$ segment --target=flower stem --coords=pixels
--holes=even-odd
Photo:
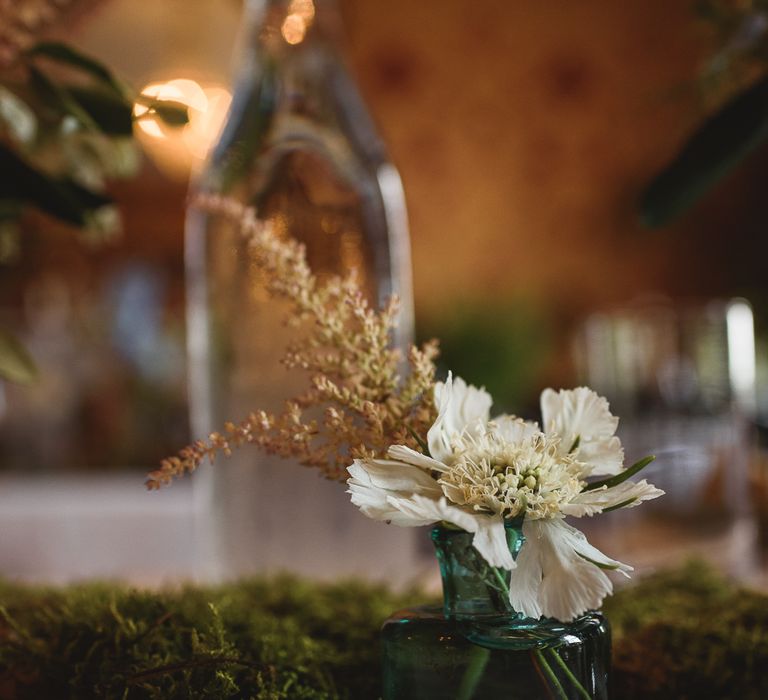
[[[468,666],[464,673],[457,693],[456,700],[470,700],[473,696],[490,657],[490,650],[473,643]],[[496,567],[489,567],[494,575],[507,599],[509,595],[509,588],[504,578],[500,572]],[[493,587],[491,582],[484,577],[485,582],[489,587]]]
[[[410,434],[414,439],[422,450],[425,455],[430,456],[430,453],[428,445],[424,439],[409,425],[405,424],[406,428]]]
[[[501,589],[507,597],[508,600],[509,594],[510,592],[509,587],[505,579],[502,575],[497,567],[491,567],[495,577],[499,583],[501,587]]]
[[[457,700],[470,700],[487,662],[489,657],[489,650],[475,645],[469,665],[462,679]],[[568,696],[554,671],[546,659],[541,649],[532,649],[533,659],[537,670],[543,675],[542,681],[546,686],[548,682],[556,692],[558,698],[566,700]],[[558,666],[567,677],[584,700],[591,700],[591,696],[571,670],[560,656],[556,648],[545,649],[552,657]],[[508,599],[509,595],[509,586],[498,567],[490,567],[499,586]]]
[[[567,696],[560,682],[549,664],[546,660],[541,650],[537,648],[533,652],[541,668],[554,689],[556,690],[557,696],[563,700],[567,700]]]
[[[546,649],[560,668],[574,686],[581,697],[587,700],[591,700],[591,696],[561,657],[555,648]],[[564,693],[563,689],[552,669],[546,661],[540,650],[534,650],[535,657],[540,661],[540,666],[550,681],[554,683],[557,690],[563,697],[567,697]],[[503,591],[508,597],[509,593],[509,586],[497,567],[493,567],[492,570]]]
[[[536,650],[532,649],[530,652],[531,661],[538,677],[547,693],[547,697],[551,699],[554,697],[546,677],[543,672],[541,667],[537,659]]]
[[[457,693],[456,700],[471,700],[490,657],[490,649],[473,644],[471,649],[469,663],[467,668],[464,673]]]
[[[555,661],[573,684],[577,690],[580,696],[587,700],[591,700],[591,696],[588,692],[582,685],[564,661],[555,648],[548,649],[548,650]]]

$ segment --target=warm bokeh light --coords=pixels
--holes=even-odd
[[[174,178],[186,178],[191,170],[204,159],[222,124],[231,101],[231,94],[225,88],[215,85],[203,86],[194,80],[180,78],[162,82],[151,82],[141,91],[142,95],[158,100],[167,100],[182,103],[189,108],[189,121],[185,126],[175,127],[166,125],[154,115],[146,105],[138,103],[134,105],[138,137],[147,152],[164,172]]]
[[[296,14],[290,14],[285,19],[282,25],[281,30],[282,35],[287,43],[294,45],[300,43],[303,39],[306,32],[306,26],[302,17]]]
[[[204,88],[203,92],[206,101],[205,108],[193,115],[189,123],[182,131],[182,138],[193,156],[201,160],[205,158],[210,147],[212,140],[216,136],[223,121],[226,116],[231,100],[231,93],[224,88],[216,86]]]
[[[292,45],[300,43],[304,38],[307,30],[313,21],[315,14],[315,9],[313,0],[292,0],[289,6],[288,13],[281,27],[281,33],[286,42]]]
[[[314,19],[315,13],[315,9],[313,0],[292,0],[289,6],[289,12],[300,15],[303,19],[309,23]]]

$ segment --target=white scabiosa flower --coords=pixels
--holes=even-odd
[[[442,521],[474,534],[473,545],[491,566],[510,570],[510,603],[514,609],[532,618],[547,617],[568,621],[599,605],[613,587],[604,570],[613,570],[626,575],[632,568],[608,557],[588,543],[584,535],[564,521],[565,516],[592,516],[608,510],[634,506],[664,493],[647,482],[626,480],[651,460],[647,459],[623,472],[623,449],[615,433],[619,419],[611,415],[607,401],[585,387],[567,391],[544,390],[541,399],[543,427],[505,414],[490,420],[491,397],[487,392],[450,377],[445,383],[436,384],[434,394],[438,415],[427,436],[428,455],[401,445],[390,446],[388,459],[356,460],[349,468],[348,488],[353,502],[366,516],[401,526],[426,525]],[[504,521],[522,517],[525,543],[516,562],[506,542]]]

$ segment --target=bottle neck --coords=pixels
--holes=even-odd
[[[461,619],[518,615],[510,606],[508,594],[509,572],[489,566],[472,544],[473,535],[464,531],[435,526],[431,533],[441,571],[444,599],[444,613],[447,618]],[[516,558],[524,542],[521,522],[510,522],[505,525],[507,540],[512,555]]]

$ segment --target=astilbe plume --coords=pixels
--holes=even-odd
[[[286,402],[283,412],[275,415],[257,410],[239,424],[227,423],[222,430],[181,450],[178,455],[163,460],[159,469],[150,473],[145,484],[153,490],[171,482],[174,478],[195,470],[206,458],[213,459],[217,453],[230,454],[233,448],[252,443],[270,454],[296,459],[303,465],[318,468],[325,477],[341,481],[347,478],[346,468],[354,458],[383,457],[391,444],[404,444],[416,448],[435,418],[431,392],[435,373],[436,341],[409,347],[406,359],[391,343],[391,334],[397,323],[398,303],[394,297],[379,311],[367,302],[355,274],[319,281],[307,263],[304,246],[294,239],[276,236],[270,223],[258,219],[254,210],[234,200],[215,196],[199,196],[193,205],[234,222],[260,268],[265,287],[272,298],[289,301],[293,313],[286,322],[306,325],[307,331],[287,349],[282,363],[291,371],[307,371],[309,380],[306,392]]]

